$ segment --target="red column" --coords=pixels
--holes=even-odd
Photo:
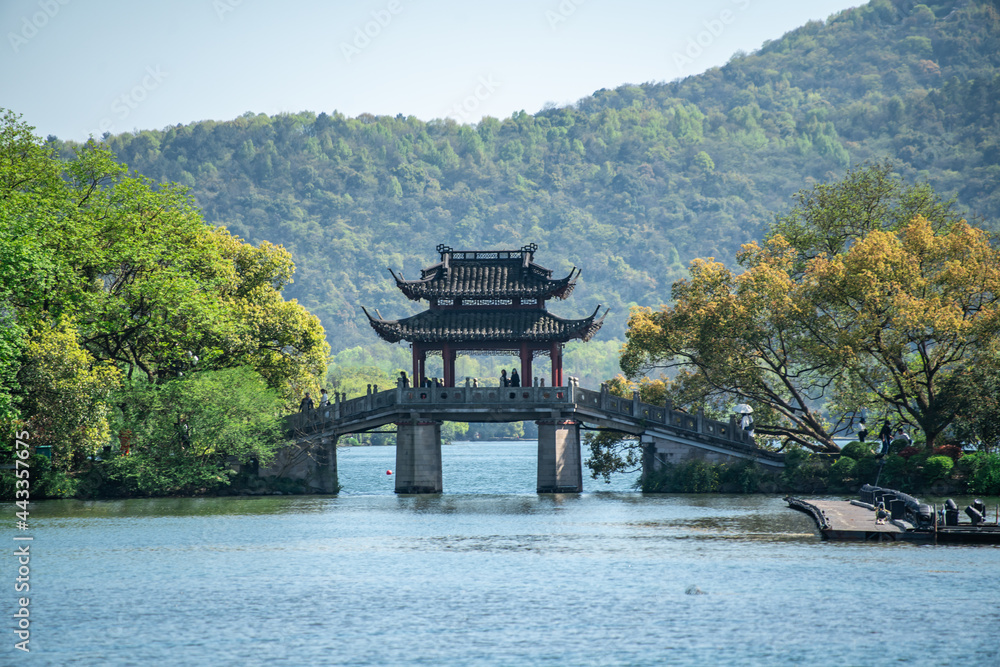
[[[426,350],[422,348],[418,348],[419,352],[415,352],[415,362],[416,366],[415,371],[414,386],[419,387],[424,377],[425,373]]]
[[[454,370],[455,353],[451,348],[449,344],[445,343],[442,346],[443,380],[445,387],[453,387],[455,379]]]
[[[521,386],[532,386],[532,352],[529,348],[527,342],[522,342],[521,345],[520,355],[521,365]]]
[[[551,382],[552,386],[563,386],[562,361],[562,346],[557,342],[552,344],[550,351],[551,367]]]
[[[410,386],[415,387],[419,387],[419,366],[418,353],[419,347],[417,343],[411,344],[412,360],[412,374],[410,378]]]

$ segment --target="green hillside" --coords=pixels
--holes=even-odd
[[[285,292],[321,318],[334,351],[375,341],[360,306],[378,307],[385,316],[404,316],[421,308],[397,292],[386,268],[400,269],[407,278],[436,259],[435,246],[441,242],[460,249],[539,244],[538,261],[564,276],[574,265],[584,271],[571,300],[551,306],[558,315],[581,318],[600,303],[613,310],[599,339],[622,339],[629,304],[662,304],[692,257],[711,256],[730,263],[741,243],[761,237],[775,213],[788,209],[791,194],[818,181],[840,178],[849,164],[891,157],[904,177],[928,181],[938,192],[954,194],[962,207],[990,228],[1000,219],[1000,17],[995,2],[956,0],[925,4],[904,0],[877,0],[793,31],[750,54],[736,54],[727,65],[677,82],[630,85],[596,92],[573,106],[462,125],[446,120],[304,112],[271,117],[249,113],[230,122],[206,122],[104,138],[129,167],[151,178],[188,185],[207,219],[256,244],[265,239],[289,248],[297,266],[295,281]]]

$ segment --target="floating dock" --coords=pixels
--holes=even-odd
[[[978,524],[964,523],[945,525],[937,511],[899,492],[865,486],[861,494],[887,493],[885,497],[900,496],[885,504],[892,507],[892,518],[881,524],[877,524],[874,504],[858,500],[849,501],[804,499],[789,496],[784,499],[791,508],[801,511],[813,517],[823,537],[831,540],[876,542],[899,541],[931,543],[1000,544],[1000,524],[983,522]],[[913,510],[918,508],[919,512],[915,514]]]
[[[877,524],[874,510],[869,506],[846,501],[822,500],[806,500],[786,496],[785,501],[793,508],[811,515],[816,522],[823,536],[829,539],[855,541],[895,541],[902,538],[906,528],[888,521],[883,524]]]

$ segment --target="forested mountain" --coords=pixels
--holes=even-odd
[[[621,338],[630,304],[655,305],[669,300],[671,283],[685,275],[688,260],[707,255],[731,263],[741,243],[760,238],[775,214],[787,209],[796,190],[842,176],[848,165],[889,156],[905,178],[928,181],[938,192],[952,194],[979,224],[994,227],[1000,218],[1000,18],[996,1],[952,0],[922,4],[909,0],[878,0],[799,28],[749,54],[736,54],[726,66],[675,82],[632,85],[597,92],[574,105],[463,126],[452,121],[307,112],[270,117],[250,113],[229,122],[208,121],[102,139],[132,169],[154,179],[187,184],[207,219],[256,244],[266,239],[290,249],[297,267],[294,284],[285,290],[321,318],[334,351],[375,341],[360,306],[378,307],[385,316],[404,316],[420,309],[397,291],[386,268],[400,269],[409,279],[435,260],[439,242],[461,249],[539,245],[538,261],[563,276],[575,265],[583,270],[580,283],[569,302],[552,304],[552,312],[572,318],[591,313],[599,302],[613,310],[599,338]]]

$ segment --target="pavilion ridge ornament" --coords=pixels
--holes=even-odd
[[[531,384],[533,357],[548,354],[552,363],[551,386],[562,386],[562,347],[570,339],[590,340],[602,326],[608,310],[599,318],[600,305],[589,317],[580,320],[562,318],[548,312],[544,304],[549,298],[566,299],[572,292],[580,271],[574,267],[565,278],[552,279],[552,271],[534,263],[535,244],[526,245],[518,250],[461,251],[440,243],[437,247],[441,262],[421,270],[420,279],[408,280],[389,269],[398,287],[411,301],[428,300],[429,309],[416,315],[398,320],[387,320],[376,310],[376,318],[363,309],[376,333],[388,342],[410,341],[413,351],[413,376],[418,383],[424,377],[426,356],[440,354],[444,360],[444,385],[455,385],[455,360],[458,353],[485,354],[508,353],[521,359],[521,377]]]

